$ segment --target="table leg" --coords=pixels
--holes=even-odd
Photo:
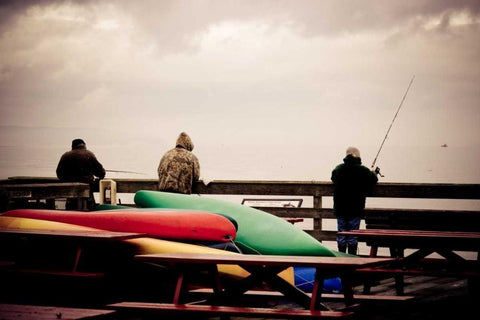
[[[214,294],[217,295],[221,294],[223,290],[221,285],[220,278],[217,265],[211,265],[209,269],[209,273],[212,278],[212,286]],[[222,315],[221,317],[220,315],[220,320],[231,320],[230,316],[226,315]]]
[[[76,272],[78,267],[78,265],[82,251],[82,247],[79,245],[78,245],[76,253],[75,261],[74,262],[74,266],[72,272]]]
[[[285,280],[277,275],[283,270],[268,268],[264,267],[262,271],[262,276],[263,280],[275,290],[277,290],[283,294],[284,296],[288,298],[307,309],[311,308],[312,299],[304,292]],[[319,303],[319,307],[324,310],[329,310],[329,309]],[[323,287],[323,281],[320,285],[320,291]]]
[[[370,258],[377,257],[378,249],[378,248],[379,247],[375,246],[372,245],[370,249],[370,255],[368,256],[372,257]]]
[[[351,306],[354,304],[354,294],[353,287],[352,274],[350,273],[346,273],[341,276],[341,279],[342,287],[344,294],[344,298],[346,307]]]
[[[173,302],[175,304],[180,304],[180,298],[182,291],[182,290],[184,283],[185,277],[185,273],[183,269],[178,276],[175,290]]]
[[[220,278],[217,265],[212,265],[214,266],[211,266],[209,271],[210,275],[212,278],[212,287],[215,294],[219,294],[223,290],[221,284]]]
[[[373,276],[369,276],[366,280],[365,278],[363,293],[367,295],[370,294],[371,290],[372,284],[375,280],[373,280],[370,278],[374,276],[372,275]],[[377,257],[378,251],[378,247],[373,245],[372,245],[370,249],[370,253],[369,257],[372,258],[373,258]]]
[[[395,282],[396,294],[399,295],[404,295],[404,276],[402,275],[397,275],[393,278],[395,278]],[[397,258],[404,259],[404,255],[405,249],[403,248],[394,248],[394,252],[392,252],[392,248],[390,248],[392,254],[391,257],[393,258]]]
[[[321,296],[323,288],[324,277],[321,276],[319,271],[317,268],[315,275],[314,284],[313,286],[311,299],[310,306],[310,311],[319,310],[317,309],[320,305]]]

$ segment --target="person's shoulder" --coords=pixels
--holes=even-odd
[[[65,151],[62,155],[61,158],[67,158],[73,156],[75,154],[74,150],[67,150],[69,151]]]
[[[97,158],[96,157],[93,151],[92,151],[88,149],[79,149],[78,153],[81,154],[86,155],[93,158]]]
[[[62,154],[62,157],[69,156],[67,155],[71,154],[72,151],[70,150],[66,151]]]
[[[164,156],[174,153],[177,153],[178,152],[177,148],[174,148],[170,149],[164,153]]]
[[[338,170],[344,167],[345,165],[345,163],[341,163],[337,165],[336,165],[333,170],[336,171],[334,170]]]
[[[170,161],[175,158],[180,156],[180,157],[182,156],[182,152],[177,148],[172,148],[164,153],[162,157],[161,161]]]
[[[376,175],[371,171],[372,170],[364,165],[361,165],[360,167],[362,171],[366,174],[371,174]]]

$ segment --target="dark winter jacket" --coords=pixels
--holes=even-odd
[[[345,162],[337,166],[332,172],[331,180],[334,184],[334,206],[333,210],[336,215],[340,217],[363,217],[365,205],[366,196],[370,194],[378,180],[377,175],[366,167],[362,165],[360,158],[349,155],[342,160]]]
[[[57,176],[61,181],[74,182],[92,183],[95,176],[101,179],[105,178],[105,170],[95,156],[93,152],[87,150],[85,145],[81,143],[81,145],[73,147],[72,150],[63,154],[58,164],[56,171]]]
[[[182,132],[179,136],[176,142],[176,147],[165,153],[161,160],[157,170],[159,178],[159,190],[163,191],[187,194],[191,194],[193,183],[199,180],[200,172],[200,167],[198,159],[192,152],[194,146],[192,141],[186,133]]]

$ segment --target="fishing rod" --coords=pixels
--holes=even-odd
[[[143,175],[146,173],[142,173],[130,171],[114,170],[104,170],[107,172],[121,173],[125,173],[138,174]]]
[[[381,151],[390,131],[397,116],[403,104],[411,86],[415,77],[415,75],[414,74],[399,105],[390,125],[384,138],[382,142],[375,158],[371,166],[371,169],[373,169],[376,163],[378,157]],[[375,173],[379,174],[382,178],[384,176],[380,173],[380,169],[381,168],[377,167],[375,169]]]

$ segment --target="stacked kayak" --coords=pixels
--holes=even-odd
[[[174,240],[185,241],[229,242],[235,239],[236,233],[235,225],[226,217],[207,212],[188,210],[162,209],[148,210],[128,209],[110,210],[89,212],[77,211],[45,210],[31,209],[18,209],[5,212],[3,216],[37,219],[60,222],[106,230],[120,232],[129,232],[142,233],[150,237]]]
[[[194,210],[204,210],[210,212],[224,215],[236,221],[238,225],[238,228],[234,242],[245,254],[291,255],[320,256],[337,256],[338,253],[325,247],[317,240],[302,230],[284,220],[266,212],[254,208],[217,199],[192,195],[185,195],[154,191],[145,191],[141,190],[135,194],[134,200],[137,205],[144,208],[164,208]]]
[[[174,253],[180,252],[185,253],[203,253],[226,254],[237,254],[228,251],[215,249],[205,246],[191,244],[174,241],[164,240],[147,237],[141,237],[122,241],[134,247],[134,254]],[[99,231],[103,230],[112,231],[107,229],[99,229],[68,223],[53,221],[10,216],[3,214],[0,217],[0,228],[31,230],[43,229],[50,230],[88,231]],[[244,278],[249,273],[237,266],[227,265],[219,265],[219,272],[227,276]],[[282,274],[283,278],[293,284],[294,283],[293,272]],[[50,248],[50,250],[55,250],[55,248]]]

